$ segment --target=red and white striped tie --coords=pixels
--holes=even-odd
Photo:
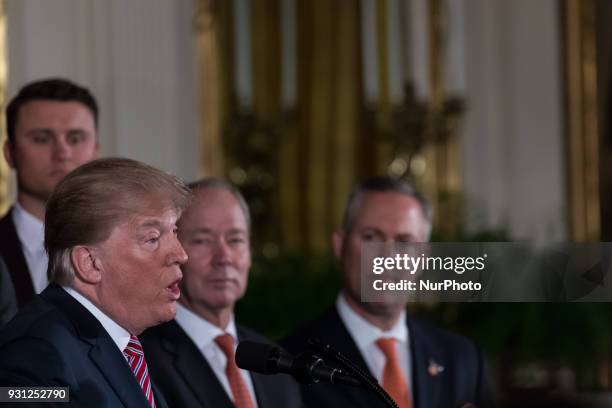
[[[132,335],[127,346],[123,352],[126,357],[129,364],[147,399],[151,408],[155,408],[156,407],[153,394],[152,387],[148,370],[141,343],[136,336]]]

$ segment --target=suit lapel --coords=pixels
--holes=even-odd
[[[429,338],[426,331],[422,329],[420,325],[410,319],[407,319],[410,341],[410,349],[412,364],[412,395],[415,407],[436,407],[439,402],[440,388],[442,371],[438,372],[432,369],[444,366],[444,360],[436,349],[432,345],[437,343]],[[357,346],[334,308],[325,327],[325,335],[320,339],[330,343],[353,362],[371,374]],[[372,394],[368,394],[372,401],[366,406],[378,406],[378,399]],[[352,398],[356,393],[347,392],[347,397]],[[364,401],[356,401],[361,405]]]
[[[324,323],[324,329],[320,334],[320,340],[325,343],[329,344],[356,365],[371,375],[372,375],[355,342],[345,326],[336,309],[337,308],[333,308],[326,317]],[[379,406],[380,402],[374,394],[369,392],[354,392],[354,388],[347,386],[338,386],[337,390],[345,395],[345,397],[353,402],[352,406]]]
[[[444,361],[436,350],[430,346],[436,343],[429,340],[426,332],[417,324],[408,318],[408,323],[410,339],[410,350],[412,361],[412,368],[413,398],[417,407],[436,407],[438,402],[438,398],[440,391],[441,376],[444,371],[437,371],[441,368],[443,370]]]
[[[35,293],[30,274],[16,230],[15,226],[12,219],[12,214],[13,208],[0,220],[0,255],[2,255],[11,276],[20,309],[26,303],[34,297]]]
[[[125,359],[115,343],[95,317],[75,299],[56,284],[50,284],[41,295],[44,299],[56,305],[58,309],[64,312],[73,324],[81,340],[90,345],[89,356],[114,391],[125,407],[149,407],[148,403],[140,386]]]
[[[276,406],[273,402],[273,398],[268,392],[270,385],[269,380],[273,378],[265,375],[262,375],[251,372],[249,372],[253,385],[255,396],[259,407]],[[245,340],[250,340],[247,332],[239,326],[237,326],[237,333],[239,342]]]
[[[261,375],[254,375],[253,373],[249,373],[253,384],[256,400],[257,398],[257,403],[259,407],[271,406],[269,402],[269,397],[266,391],[266,379]]]
[[[168,408],[168,405],[163,395],[154,383],[152,381],[152,387],[154,395],[155,400],[156,408]]]
[[[203,407],[212,408],[224,407],[233,408],[233,405],[209,364],[200,351],[183,330],[174,320],[165,326],[162,335],[162,346],[172,355],[174,367],[185,383],[189,386],[195,397],[199,400]]]
[[[370,372],[367,365],[356,344],[335,308],[334,308],[329,317],[329,323],[327,323],[325,333],[320,340],[331,345],[334,348],[339,351],[352,362],[364,369],[369,373]]]
[[[124,358],[111,338],[107,336],[107,338],[98,338],[90,351],[90,356],[122,402],[127,407],[149,407],[148,402],[135,377]]]

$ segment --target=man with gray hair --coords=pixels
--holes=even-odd
[[[247,328],[236,324],[234,317],[234,305],[245,294],[251,262],[249,209],[242,195],[233,185],[222,179],[210,178],[192,184],[194,199],[179,221],[179,238],[190,258],[182,267],[184,278],[181,284],[183,295],[180,299],[175,320],[148,330],[143,337],[144,349],[150,357],[150,369],[171,406],[198,408],[232,408],[301,407],[298,384],[287,376],[268,376],[239,369],[235,362],[234,354],[239,341],[248,340],[259,342],[269,342],[264,337]]]
[[[187,256],[177,237],[176,222],[191,195],[185,185],[178,179],[150,166],[128,159],[101,159],[83,165],[69,174],[60,182],[47,203],[45,218],[45,246],[49,256],[49,276],[51,283],[31,304],[23,308],[0,334],[0,386],[68,387],[71,406],[86,407],[166,407],[165,400],[153,384],[142,348],[137,336],[147,328],[174,318],[180,291],[178,284],[182,277],[180,265],[186,262]]]
[[[372,242],[389,244],[427,242],[431,231],[432,211],[424,197],[408,182],[384,177],[374,177],[358,185],[351,194],[346,205],[342,228],[332,236],[334,252],[342,267],[342,288],[334,307],[320,317],[299,330],[282,343],[290,352],[299,353],[307,348],[306,340],[312,337],[329,344],[375,378],[397,403],[400,408],[415,407],[430,407],[489,406],[488,398],[484,384],[483,361],[477,347],[469,340],[407,316],[405,301],[395,300],[367,302],[361,298],[361,256],[364,244]],[[375,395],[358,388],[318,384],[302,390],[307,406],[349,406],[355,408],[385,407]]]

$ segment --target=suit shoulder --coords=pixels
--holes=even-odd
[[[417,319],[410,318],[408,324],[411,336],[420,336],[426,338],[429,343],[438,349],[452,351],[454,354],[480,358],[480,351],[476,344],[471,340],[464,336],[441,327],[433,323]]]
[[[241,341],[244,340],[270,344],[276,344],[272,340],[260,333],[251,328],[241,325],[237,325],[238,336]]]
[[[335,309],[333,307],[316,318],[304,324],[295,330],[279,342],[283,347],[292,352],[297,352],[303,350],[308,339],[314,337],[321,339],[325,339],[329,335],[336,332],[342,323]]]
[[[38,297],[19,311],[11,322],[6,325],[0,333],[0,344],[5,339],[20,336],[32,336],[43,335],[47,337],[49,332],[65,327],[68,322],[65,316],[53,305]]]
[[[11,241],[14,243],[16,239],[20,246],[21,245],[16,235],[16,229],[11,216],[12,208],[5,215],[0,218],[0,243],[4,244],[0,246],[0,253],[7,257],[10,256],[9,249]]]
[[[69,371],[61,350],[58,346],[44,338],[32,336],[24,336],[0,345],[0,386],[11,386],[56,386],[74,384],[76,379]]]
[[[172,330],[177,323],[173,320],[168,322],[167,322],[154,326],[148,328],[142,333],[138,336],[141,341],[153,341],[157,340],[164,335],[165,331]]]
[[[15,230],[15,226],[13,222],[11,214],[12,212],[12,207],[10,208],[8,212],[1,217],[0,218],[0,230],[3,234],[1,235],[8,234],[14,234]],[[14,237],[10,237],[11,239]],[[9,238],[8,236],[7,239]]]
[[[4,226],[7,222],[12,222],[11,218],[12,208],[12,206],[8,211],[1,216],[0,217],[0,228]]]
[[[279,406],[291,408],[298,407],[302,407],[301,397],[301,393],[299,385],[292,377],[286,374],[276,375],[272,376],[251,372],[251,376],[254,382],[255,388],[266,394],[265,399],[270,406]],[[245,340],[268,344],[275,344],[273,341],[252,329],[241,325],[237,326],[238,335],[241,341]]]
[[[175,349],[177,341],[177,339],[184,340],[183,336],[188,339],[187,335],[174,319],[170,321],[146,329],[142,334],[138,336],[145,350],[151,352],[158,354],[163,355],[168,348]]]

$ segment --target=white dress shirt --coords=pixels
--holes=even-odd
[[[44,248],[44,224],[38,219],[28,212],[17,202],[15,202],[12,213],[12,219],[15,225],[16,231],[22,247],[35,292],[38,294],[44,290],[48,284],[47,270],[48,266],[48,256]]]
[[[401,370],[404,374],[410,390],[411,398],[413,391],[411,372],[411,356],[409,350],[410,340],[408,328],[406,324],[406,318],[405,311],[402,312],[396,324],[388,331],[383,331],[370,323],[358,314],[350,307],[342,293],[337,297],[336,306],[340,317],[357,346],[370,371],[382,386],[382,380],[383,372],[386,361],[386,357],[376,344],[377,340],[382,337],[396,339],[397,354],[400,361]]]
[[[130,337],[130,333],[125,329],[119,325],[90,301],[71,287],[63,286],[61,287],[74,298],[92,314],[100,323],[115,343],[124,356],[123,352],[129,343]]]
[[[231,390],[229,382],[226,375],[227,356],[214,340],[218,336],[227,333],[233,337],[234,341],[234,351],[236,350],[238,342],[237,331],[233,315],[225,331],[207,321],[183,306],[177,302],[177,308],[176,321],[191,339],[206,359],[230,399],[233,400],[233,396]],[[248,371],[239,369],[241,375],[250,395],[255,407],[257,407],[257,402],[252,381]]]

